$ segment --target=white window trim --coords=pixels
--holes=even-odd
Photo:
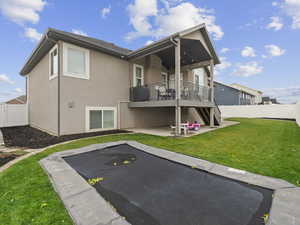
[[[86,106],[86,132],[95,132],[100,131],[113,130],[117,129],[117,107],[97,107]],[[104,110],[110,110],[114,111],[114,124],[113,128],[106,128],[94,129],[90,129],[90,111],[92,111],[93,110],[99,110],[97,111]],[[103,122],[103,112],[102,114],[102,124]]]
[[[59,63],[59,58],[58,56],[57,68],[58,66],[57,70],[57,73],[52,75],[51,72],[51,53],[56,49],[57,49],[57,53],[59,56],[58,49],[58,45],[56,44],[49,52],[49,80],[51,80],[57,77],[58,75],[59,65],[58,67]]]
[[[205,86],[205,80],[207,75],[206,74],[206,70],[205,72],[204,68],[200,68],[203,69],[203,85],[198,84],[198,85],[203,86]],[[197,74],[194,70],[193,72],[193,76],[194,74],[193,79],[193,83],[196,84],[196,76],[199,76],[199,74]],[[199,67],[198,69],[200,69]]]
[[[89,79],[90,77],[90,51],[84,48],[74,45],[66,43],[63,43],[63,66],[64,76],[67,76],[82,79]],[[68,50],[67,52],[68,47],[79,50],[85,52],[85,56],[86,72],[85,74],[79,74],[68,72],[68,65],[67,61],[68,57]]]
[[[142,79],[141,84],[143,87],[144,83],[144,67],[142,65],[134,64],[133,67],[134,67],[133,71],[134,69],[133,76],[133,85],[135,88],[137,84],[136,83],[136,68],[140,68],[142,72]]]

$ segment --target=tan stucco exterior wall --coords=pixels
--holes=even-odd
[[[160,57],[153,55],[131,62],[93,50],[89,50],[90,54],[90,79],[83,79],[65,76],[63,70],[63,43],[59,41],[61,58],[60,65],[60,105],[58,102],[58,77],[49,81],[49,53],[45,56],[29,75],[29,103],[30,123],[31,125],[56,135],[58,134],[58,103],[60,107],[60,135],[80,133],[86,132],[86,107],[113,107],[117,108],[118,128],[124,129],[136,127],[140,128],[166,126],[174,123],[175,113],[175,109],[167,107],[159,108],[148,108],[132,109],[128,107],[128,103],[123,103],[129,101],[129,90],[133,83],[133,65],[136,64],[144,66],[144,84],[151,84],[162,81],[161,72],[168,72],[169,75],[173,73],[167,71],[162,65]],[[192,109],[182,112],[189,121],[200,120]],[[193,74],[190,69],[189,71],[183,71],[183,77],[184,81],[194,81]]]
[[[128,103],[121,103],[120,106],[120,127],[121,129],[130,128],[140,128],[155,127],[168,126],[172,124],[174,124],[175,114],[175,108],[169,107],[147,108],[137,108],[133,109],[128,107]]]
[[[38,128],[52,134],[57,135],[58,121],[58,88],[57,77],[49,81],[49,53],[42,58],[42,59],[35,67],[27,76],[29,80],[28,81],[28,86],[29,112],[29,124],[34,127]]]
[[[162,68],[160,59],[156,56],[150,56],[133,62],[129,62],[97,51],[90,50],[90,80],[69,77],[63,75],[63,62],[61,69],[62,74],[61,79],[61,102],[60,106],[61,124],[61,135],[75,133],[81,133],[86,131],[86,119],[85,110],[87,106],[92,107],[115,107],[120,110],[117,123],[121,129],[136,127],[150,127],[161,126],[169,124],[170,117],[173,113],[168,109],[148,109],[129,109],[127,105],[124,110],[123,104],[119,107],[120,102],[129,102],[129,90],[133,82],[133,65],[136,64],[144,66],[145,80],[145,84],[161,82],[161,71],[166,69]]]
[[[129,97],[130,77],[129,78],[130,62],[102,53],[90,50],[90,80],[76,78],[65,76],[61,76],[61,134],[82,133],[86,131],[86,117],[85,112],[87,106],[92,107],[117,107],[119,101],[128,101]]]
[[[143,66],[144,68],[144,84],[153,84],[162,81],[161,72],[168,72],[162,65],[161,61],[159,57],[155,55],[150,55],[140,59],[131,62],[130,71],[130,83],[133,87],[133,64],[137,64]]]

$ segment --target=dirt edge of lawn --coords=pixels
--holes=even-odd
[[[78,139],[98,136],[114,134],[118,134],[133,133],[126,130],[113,130],[94,132],[76,134],[57,136],[52,135],[35,128],[28,126],[17,126],[19,127],[14,127],[0,128],[1,132],[2,131],[4,143],[6,147],[17,147],[34,149],[38,149],[42,148],[49,147],[56,144]]]

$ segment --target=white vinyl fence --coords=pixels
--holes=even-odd
[[[4,127],[21,126],[28,125],[28,114],[27,105],[25,104],[1,104],[0,102],[0,127]]]
[[[300,102],[299,100],[296,106],[296,121],[299,126],[300,126]]]
[[[242,105],[236,106],[219,106],[223,118],[235,117],[256,118],[270,118],[291,119],[296,119],[299,126],[300,126],[300,102],[296,103],[298,104],[285,104],[263,105],[246,105],[240,106]]]

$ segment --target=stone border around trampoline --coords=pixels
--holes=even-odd
[[[200,169],[208,172],[214,174],[255,185],[274,190],[274,195],[270,214],[267,225],[296,225],[300,224],[300,188],[283,180],[255,174],[245,171],[231,168],[181,154],[149,146],[133,141],[119,141],[100,144],[96,144],[77,149],[54,153],[44,159],[40,160],[40,164],[47,173],[54,188],[63,202],[68,212],[76,225],[130,225],[126,220],[117,213],[113,206],[108,202],[71,167],[67,164],[63,158],[69,156],[110,147],[123,144],[127,144],[140,150],[153,155],[191,167]]]

